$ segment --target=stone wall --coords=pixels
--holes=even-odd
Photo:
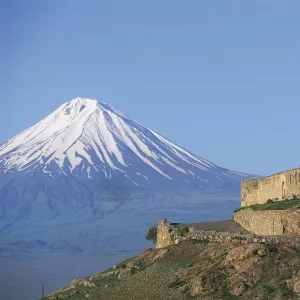
[[[166,247],[170,245],[174,244],[174,235],[171,233],[175,230],[174,229],[171,224],[165,220],[161,220],[158,222],[157,229],[157,236],[156,247],[157,249]]]
[[[258,179],[244,180],[241,183],[241,206],[246,206],[254,204],[260,204],[264,203],[269,199],[275,200],[278,199],[289,199],[293,197],[293,195],[300,197],[300,168],[287,171],[276,174]]]
[[[295,235],[300,236],[300,207],[296,207],[286,210],[274,210],[258,211],[254,211],[250,209],[244,209],[237,212],[234,216],[234,221],[239,224],[248,231],[254,234],[261,235]]]
[[[158,231],[158,236],[156,248],[163,248],[172,245],[177,244],[182,241],[187,240],[198,240],[199,242],[214,243],[224,243],[228,242],[242,244],[251,243],[272,244],[276,244],[283,243],[291,245],[295,247],[300,247],[300,237],[296,236],[286,235],[266,235],[246,234],[223,232],[210,231],[198,230],[190,226],[188,231],[185,235],[181,236],[178,235],[178,227],[174,226],[170,223],[164,220],[159,222]]]

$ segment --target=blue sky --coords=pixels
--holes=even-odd
[[[299,166],[299,151],[300,141],[298,137],[300,102],[300,1],[253,0],[249,1],[198,1],[155,0],[147,1],[98,1],[54,0],[43,1],[3,0],[0,5],[0,35],[1,39],[0,56],[0,97],[1,101],[0,120],[0,142],[8,139],[46,116],[63,103],[79,96],[95,98],[113,105],[127,115],[198,155],[230,169],[263,175]]]

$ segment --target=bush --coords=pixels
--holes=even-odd
[[[205,239],[193,239],[192,238],[191,243],[196,244],[207,244],[211,241],[207,238],[203,238]]]
[[[177,278],[178,279],[174,279],[176,280],[172,282],[167,286],[170,288],[174,288],[179,287],[187,283],[185,282],[187,281],[185,281],[181,279]]]
[[[269,294],[271,294],[275,292],[275,288],[269,285],[264,285],[264,287],[265,291]]]
[[[147,235],[146,233],[145,239],[155,244],[157,240],[157,228],[156,226],[152,226],[154,227],[150,227],[147,231]]]
[[[279,250],[277,246],[276,245],[272,245],[268,247],[268,248],[269,253],[273,254],[271,253],[275,254],[278,253]]]
[[[185,226],[183,227],[179,227],[176,229],[178,236],[182,237],[186,235],[189,231],[189,228]]]

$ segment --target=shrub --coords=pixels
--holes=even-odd
[[[207,238],[203,239],[193,239],[192,238],[191,243],[196,244],[208,244],[209,243],[209,239]]]
[[[186,235],[189,231],[188,227],[184,226],[185,227],[178,227],[176,231],[177,231],[178,236],[182,237]]]
[[[269,253],[274,254],[278,253],[279,251],[277,246],[276,245],[272,245],[268,247],[268,249]]]
[[[157,239],[157,228],[156,226],[152,226],[154,227],[150,227],[147,231],[147,235],[146,233],[145,239],[151,242],[156,243]]]
[[[176,279],[174,279],[176,280],[172,282],[167,286],[170,288],[174,288],[184,285],[186,282],[183,280],[178,278]]]
[[[274,293],[275,289],[275,288],[269,285],[264,285],[264,288],[267,293],[270,294]]]

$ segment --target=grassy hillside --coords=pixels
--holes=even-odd
[[[150,249],[138,256],[127,260],[102,273],[80,280],[75,280],[68,286],[54,293],[45,299],[50,300],[67,299],[116,300],[165,300],[188,299],[219,300],[248,299],[299,299],[300,285],[300,250],[285,245],[235,244],[230,243],[222,244],[208,244],[204,242],[192,241],[187,241],[164,249],[156,250]]]

